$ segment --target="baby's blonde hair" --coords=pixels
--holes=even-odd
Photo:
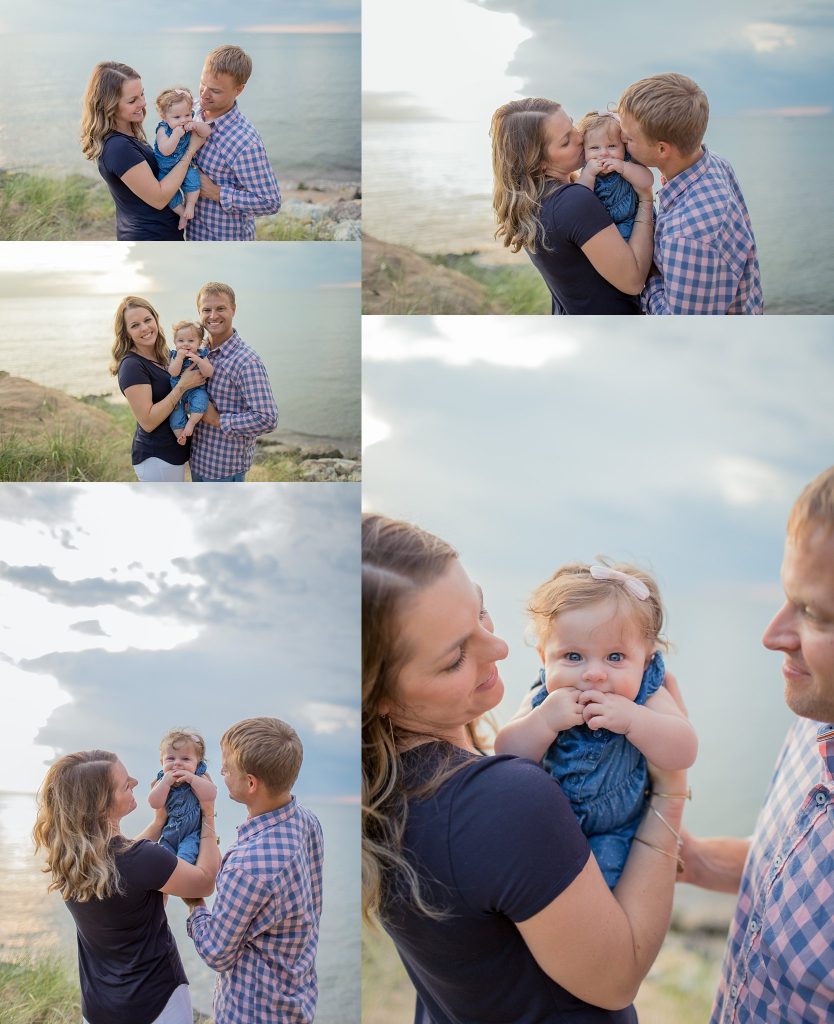
[[[173,104],[186,98],[193,109],[194,102],[192,93],[187,87],[181,86],[163,90],[157,97],[155,101],[156,108],[161,117],[165,118]]]
[[[180,728],[175,728],[166,733],[160,742],[160,754],[164,755],[165,749],[170,748],[174,749],[183,744],[187,744],[193,747],[199,761],[205,760],[205,742],[200,734],[188,729]]]
[[[621,125],[618,117],[612,112],[594,110],[587,113],[575,124],[575,129],[584,136],[588,132],[604,126],[610,130],[614,128],[619,135],[621,132]]]
[[[177,332],[186,328],[191,328],[196,332],[198,339],[202,344],[206,339],[206,332],[202,325],[197,322],[188,320],[180,320],[173,324],[172,329],[172,340],[175,344]]]
[[[664,612],[658,587],[654,579],[644,571],[630,564],[601,559],[598,563],[642,582],[650,593],[643,601],[629,590],[624,581],[593,578],[590,565],[583,563],[570,563],[561,567],[547,580],[536,588],[529,600],[526,611],[530,615],[534,639],[537,645],[543,645],[555,619],[563,612],[610,600],[616,603],[618,611],[638,623],[643,638],[653,647],[666,650],[669,644],[661,634],[664,621]]]

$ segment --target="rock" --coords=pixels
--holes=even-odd
[[[356,200],[345,200],[341,199],[331,206],[331,216],[337,223],[347,220],[356,221],[361,218],[361,203]]]
[[[334,226],[331,232],[331,238],[335,241],[357,241],[362,238],[361,225],[359,221],[353,220],[344,220]]]
[[[324,458],[320,459],[307,459],[301,462],[299,467],[303,479],[307,481],[323,481],[358,482],[361,478],[361,463],[353,460],[338,458]]]

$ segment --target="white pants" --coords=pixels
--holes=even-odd
[[[185,472],[187,463],[182,465],[172,465],[158,458],[151,457],[133,467],[140,482],[183,482],[185,478]]]
[[[175,989],[160,1015],[151,1024],[193,1024],[193,1016],[189,988],[187,984],[182,984]],[[89,1024],[86,1019],[82,1018],[83,1024]]]

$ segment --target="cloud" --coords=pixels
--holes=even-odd
[[[93,606],[143,598],[149,594],[148,588],[140,583],[94,578],[75,580],[59,579],[53,570],[44,565],[32,566],[12,566],[0,560],[0,578],[39,594],[56,603],[71,606]]]
[[[83,634],[94,636],[99,636],[103,637],[109,635],[102,629],[98,620],[86,620],[71,624],[69,628]]]

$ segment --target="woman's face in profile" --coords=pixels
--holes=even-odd
[[[158,334],[158,327],[157,322],[151,311],[144,307],[129,307],[124,314],[126,332],[134,345],[145,346],[153,345],[156,341]]]
[[[132,792],[138,783],[136,779],[130,776],[122,762],[118,760],[113,765],[111,772],[113,783],[112,797],[109,815],[110,819],[116,822],[136,808],[137,804]]]
[[[460,743],[467,724],[496,706],[503,695],[503,685],[496,663],[508,655],[507,643],[494,635],[492,620],[484,608],[481,591],[468,577],[457,558],[452,558],[444,573],[405,603],[399,613],[399,640],[408,654],[398,676],[394,704],[380,704],[380,714],[389,714],[397,726]]]
[[[584,159],[583,137],[576,130],[570,117],[561,109],[545,118],[543,129],[544,140],[542,169],[547,177],[564,178],[582,166]]]
[[[135,123],[142,124],[146,113],[146,102],[141,80],[136,78],[123,82],[121,96],[116,111],[117,122],[128,126]]]

